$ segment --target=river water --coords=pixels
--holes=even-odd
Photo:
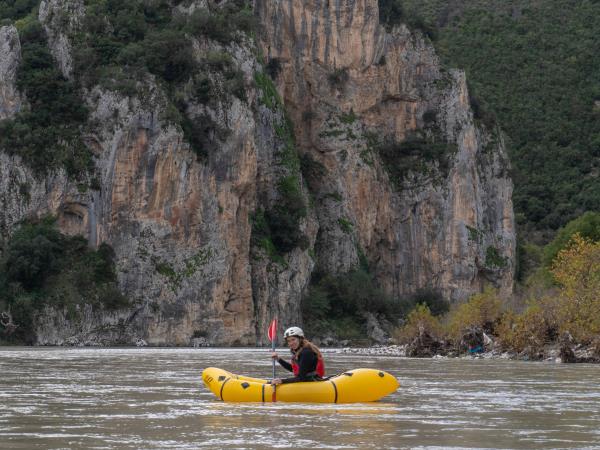
[[[414,448],[419,449],[465,448],[526,449],[571,448],[600,449],[600,366],[506,361],[439,359],[414,359],[351,355],[326,351],[329,374],[359,367],[383,369],[397,376],[402,386],[397,392],[377,403],[344,405],[328,404],[236,404],[219,402],[203,385],[200,375],[204,367],[215,366],[249,376],[270,377],[269,351],[262,349],[75,349],[51,348],[0,348],[0,448],[5,449],[172,449],[210,448],[215,449],[307,448],[380,449]]]

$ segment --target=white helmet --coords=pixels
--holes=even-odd
[[[304,334],[302,329],[298,327],[289,327],[284,333],[284,340],[288,338],[288,337],[292,337],[294,337],[292,336],[304,338]]]

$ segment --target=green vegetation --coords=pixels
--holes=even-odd
[[[352,109],[351,109],[349,113],[343,114],[340,115],[340,122],[349,125],[353,123],[357,120],[358,116],[356,115]]]
[[[177,270],[169,263],[156,257],[152,258],[156,272],[164,277],[168,280],[171,289],[175,292],[180,288],[183,281],[192,276],[202,267],[208,263],[213,255],[213,252],[211,248],[207,248],[201,250],[193,256],[184,260],[184,270]]]
[[[283,261],[280,257],[297,247],[308,249],[308,240],[300,228],[300,221],[306,216],[307,206],[300,188],[300,179],[295,175],[290,175],[280,179],[278,187],[279,198],[274,207],[268,210],[260,210],[253,216],[253,233],[252,237],[254,244],[259,246],[266,250],[271,259],[277,262]]]
[[[113,252],[109,245],[103,244],[96,250],[91,250],[82,236],[72,237],[63,235],[56,229],[54,219],[46,218],[37,222],[25,223],[14,233],[3,249],[0,261],[0,312],[9,312],[17,328],[9,334],[0,327],[0,336],[10,342],[19,342],[32,343],[34,336],[33,324],[36,313],[46,306],[66,309],[71,318],[76,317],[77,312],[85,303],[97,308],[116,309],[129,307],[129,301],[118,291]]]
[[[275,135],[279,141],[276,154],[277,164],[282,170],[277,181],[278,198],[275,204],[267,209],[259,209],[252,218],[253,227],[252,240],[254,245],[263,249],[273,262],[285,265],[284,255],[297,247],[305,250],[309,247],[308,237],[300,230],[301,221],[307,216],[307,205],[302,191],[301,170],[304,163],[299,158],[296,147],[293,127],[291,122],[285,114],[281,99],[271,78],[264,72],[256,72],[255,81],[262,94],[260,103],[274,112],[275,121],[274,125]]]
[[[526,287],[544,290],[553,289],[556,283],[551,271],[552,265],[558,254],[568,246],[575,235],[596,242],[600,241],[600,213],[588,212],[569,222],[557,232],[553,241],[543,247],[530,242],[519,241],[517,249],[518,263],[517,280]]]
[[[66,80],[56,66],[47,46],[45,33],[36,18],[39,1],[23,0],[9,0],[0,4],[0,20],[17,21],[22,47],[23,61],[19,68],[17,86],[25,95],[30,106],[12,120],[0,123],[0,149],[18,154],[39,174],[63,166],[72,178],[82,179],[93,169],[93,158],[81,139],[87,121],[88,113],[78,93],[80,87],[91,88],[96,85],[130,96],[137,95],[143,97],[144,79],[148,73],[154,75],[169,99],[162,118],[179,126],[199,158],[205,157],[216,142],[227,137],[227,131],[219,127],[208,114],[188,115],[189,104],[206,104],[231,94],[245,102],[245,83],[242,73],[228,56],[208,54],[203,65],[194,59],[190,36],[214,39],[225,44],[254,32],[256,25],[249,2],[242,0],[231,1],[210,10],[198,9],[189,17],[176,11],[172,2],[165,0],[138,0],[123,2],[112,0],[86,0],[82,26],[69,37],[73,45],[74,81]]]
[[[343,231],[348,234],[351,234],[353,230],[354,226],[351,221],[343,217],[338,219],[338,223]]]
[[[450,158],[457,150],[456,145],[444,142],[438,142],[420,137],[414,136],[402,142],[397,142],[392,139],[386,139],[381,142],[375,144],[374,150],[378,152],[393,183],[399,190],[410,173],[417,173],[427,175],[433,175],[438,174],[444,178],[448,176]]]
[[[596,242],[600,241],[600,213],[592,212],[587,212],[580,217],[571,221],[558,231],[554,239],[551,243],[544,247],[543,252],[543,263],[545,267],[550,267],[552,263],[561,250],[565,249],[574,236],[578,234],[582,237]]]
[[[329,82],[332,87],[340,89],[343,88],[349,79],[349,74],[347,68],[338,68],[329,74],[328,79]]]
[[[282,64],[280,59],[278,58],[271,58],[267,63],[265,66],[265,72],[271,79],[276,80],[279,75],[282,69]]]
[[[462,339],[470,329],[477,328],[496,338],[504,350],[521,353],[530,358],[542,358],[545,345],[559,342],[561,336],[568,336],[575,344],[588,345],[600,339],[600,303],[597,296],[600,291],[600,241],[587,239],[576,233],[558,252],[551,264],[550,272],[555,284],[555,289],[545,291],[544,295],[532,297],[521,311],[516,310],[503,301],[494,290],[488,287],[482,293],[474,295],[466,302],[454,305],[448,312],[436,318],[424,302],[419,302],[408,315],[405,324],[396,330],[395,335],[401,342],[410,343],[424,331],[437,340],[450,342],[457,349],[463,347]]]
[[[0,4],[0,21],[14,22],[24,18],[30,14],[39,4],[41,0],[3,0]]]
[[[407,13],[417,8],[429,26],[438,28],[439,38],[434,45],[448,66],[465,69],[469,80],[473,109],[480,118],[493,111],[509,138],[508,143],[515,185],[514,203],[521,234],[544,244],[555,230],[587,211],[600,211],[600,184],[597,177],[600,153],[600,56],[598,49],[596,18],[600,16],[600,2],[592,0],[573,2],[546,0],[540,2],[491,0],[461,0],[450,3],[444,0],[404,0],[399,2]],[[508,69],[512,76],[505,76]]]
[[[199,9],[194,12],[191,19],[186,29],[196,35],[203,35],[222,43],[226,44],[236,39],[240,36],[240,32],[249,34],[253,34],[256,30],[257,26],[257,22],[252,10],[250,2],[243,0],[235,0],[224,4],[223,7],[210,12],[203,9]]]
[[[17,72],[17,87],[26,97],[30,107],[18,113],[14,119],[0,122],[0,149],[10,154],[18,154],[33,169],[40,174],[53,169],[64,167],[70,177],[78,179],[84,177],[93,167],[92,155],[81,139],[82,130],[87,120],[88,113],[77,93],[74,83],[65,79],[57,67],[48,49],[45,33],[40,23],[30,16],[20,24],[20,33],[22,60]]]
[[[362,267],[337,276],[327,275],[316,273],[311,281],[311,284],[302,302],[303,320],[308,333],[312,335],[323,335],[332,333],[341,339],[359,339],[365,336],[363,313],[368,312],[385,316],[389,318],[397,317],[400,311],[399,304],[391,299],[377,286],[373,276]]]
[[[423,288],[417,290],[415,293],[402,300],[402,311],[405,313],[418,305],[425,305],[433,316],[441,316],[448,312],[450,308],[450,303],[446,300],[444,298],[440,291],[433,289]]]
[[[282,105],[280,97],[273,82],[269,77],[266,72],[255,72],[255,81],[257,86],[262,92],[262,96],[260,102],[265,105],[268,109],[274,110]]]
[[[472,327],[479,327],[488,333],[492,333],[500,318],[502,313],[502,302],[493,288],[487,287],[483,293],[473,295],[467,302],[456,305],[451,309],[447,322],[447,329],[450,336],[456,341],[460,340],[465,329]]]
[[[444,330],[439,318],[432,314],[429,307],[425,304],[417,304],[407,315],[404,325],[400,328],[396,329],[394,333],[394,338],[401,343],[409,343],[418,336],[425,332],[430,336],[436,339],[442,339],[444,335]]]
[[[467,225],[466,226],[469,236],[469,240],[476,243],[481,243],[482,239],[484,235],[482,232],[475,228]]]
[[[384,24],[389,30],[395,25],[401,24],[405,19],[404,8],[401,0],[379,0],[379,19],[380,23]]]
[[[486,251],[485,266],[492,269],[497,268],[505,268],[507,264],[506,258],[501,256],[497,248],[491,246],[487,246]]]
[[[229,93],[245,102],[245,84],[242,72],[236,68],[230,55],[219,52],[208,52],[200,63],[194,59],[191,37],[214,39],[225,44],[242,37],[244,32],[253,32],[255,24],[248,2],[239,0],[210,9],[198,9],[189,17],[176,12],[171,3],[165,0],[137,0],[129,2],[86,0],[86,15],[83,26],[74,37],[74,62],[76,77],[87,87],[98,84],[126,95],[135,95],[143,85],[142,81],[147,73],[153,74],[163,86],[170,102],[163,117],[181,128],[192,149],[200,159],[205,158],[216,143],[226,138],[229,132],[222,128],[207,114],[192,115],[188,112],[190,105],[213,105],[218,99],[225,100]]]
[[[107,75],[110,79],[120,72],[122,77],[137,79],[148,71],[169,84],[186,81],[199,69],[192,55],[192,43],[188,36],[211,38],[226,44],[240,36],[240,32],[251,32],[253,28],[253,19],[249,20],[250,8],[246,1],[229,2],[221,7],[216,7],[212,10],[198,9],[189,17],[175,12],[170,1],[162,0],[138,0],[127,2],[96,0],[86,0],[86,14],[82,29],[74,37],[74,56],[76,72],[84,80],[86,85],[102,82]]]
[[[411,29],[415,29],[419,30],[426,36],[433,40],[437,37],[436,28],[427,22],[420,13],[420,4],[410,4],[402,0],[379,0],[379,14],[380,22],[390,31],[397,25],[404,23]]]

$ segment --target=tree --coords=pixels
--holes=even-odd
[[[553,261],[560,251],[567,246],[575,234],[579,234],[583,238],[596,242],[600,241],[600,213],[592,212],[586,212],[585,214],[569,222],[565,227],[560,229],[553,241],[544,248],[543,261],[545,267],[550,267]]]
[[[428,306],[424,304],[418,304],[408,315],[405,324],[395,333],[395,337],[401,342],[408,343],[414,339],[425,334],[431,337],[438,339],[443,336],[443,330],[438,318],[432,315]]]
[[[559,326],[561,332],[569,332],[577,342],[587,343],[600,334],[600,242],[594,242],[581,236],[577,233],[566,248],[560,251],[554,261],[551,271],[560,287],[557,317],[560,321]]]

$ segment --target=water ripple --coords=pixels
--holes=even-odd
[[[268,349],[118,349],[2,348],[0,357],[0,448],[181,449],[204,448],[242,449],[282,448],[399,449],[485,449],[600,448],[600,367],[591,365],[563,365],[481,360],[423,360],[387,357],[367,357],[325,351],[330,372],[335,373],[357,367],[374,367],[386,370],[399,378],[401,386],[398,392],[378,403],[346,405],[324,404],[233,404],[220,402],[201,384],[201,368],[215,366],[252,376],[269,376],[271,368]]]

